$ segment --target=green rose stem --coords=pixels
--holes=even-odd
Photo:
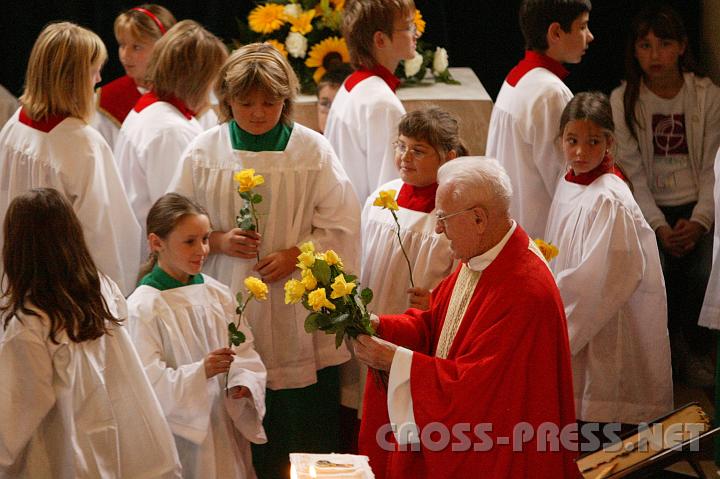
[[[255,226],[256,231],[259,235],[259,221],[254,204],[256,204],[252,201],[250,201],[251,215],[252,215]],[[259,253],[259,250],[257,251],[256,252],[256,257],[258,264],[260,259]],[[244,303],[247,304],[247,301]]]
[[[228,326],[228,348],[232,348],[234,346],[238,346],[246,340],[245,335],[238,329],[238,325],[233,320]],[[239,308],[235,311],[240,319],[248,303],[255,296],[251,293],[249,293],[248,297]],[[229,370],[225,377],[225,389],[226,397],[229,393],[228,389],[229,375]]]
[[[414,289],[415,286],[413,278],[413,274],[410,262],[408,256],[406,252],[400,236],[400,226],[398,218],[394,210],[393,209],[389,209],[397,226],[396,233],[397,238],[409,269],[410,279],[411,285]]]

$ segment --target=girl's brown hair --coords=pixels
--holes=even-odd
[[[220,71],[216,85],[215,92],[219,102],[219,121],[226,122],[233,118],[230,102],[240,99],[249,94],[252,90],[259,89],[274,98],[283,100],[283,109],[281,114],[280,121],[287,125],[291,124],[293,105],[299,89],[298,79],[293,69],[283,55],[269,43],[254,43],[243,46],[232,53]]]
[[[44,120],[51,116],[65,115],[89,121],[94,111],[93,95],[94,89],[94,81],[91,70],[95,67],[100,68],[108,58],[105,46],[99,37],[91,31],[69,22],[59,22],[47,25],[39,35],[32,49],[27,67],[24,91],[20,101],[28,116],[34,120]]]
[[[227,48],[218,38],[193,20],[183,20],[175,25],[155,44],[146,74],[148,83],[160,99],[175,98],[182,100],[191,109],[197,112],[203,109],[209,102],[209,90],[227,57]]]
[[[160,28],[152,17],[140,9],[146,10],[152,14],[162,25],[166,33],[177,21],[168,9],[156,4],[143,4],[138,7],[133,8],[123,12],[117,16],[114,22],[114,32],[116,39],[119,35],[119,32],[124,31],[128,32],[134,38],[138,40],[148,39],[154,42],[158,40],[164,33]]]
[[[188,215],[202,215],[209,217],[207,211],[198,203],[182,195],[175,193],[167,193],[156,201],[149,211],[146,221],[146,228],[148,236],[153,233],[164,241],[174,229],[182,218]],[[157,253],[151,251],[149,256],[147,262],[142,265],[138,277],[138,281],[151,272],[157,262]]]
[[[46,314],[50,322],[49,338],[57,344],[57,334],[64,330],[72,341],[81,342],[98,338],[108,332],[108,323],[120,324],[120,320],[112,316],[101,292],[101,280],[96,266],[87,248],[80,223],[71,206],[58,191],[48,188],[37,188],[17,197],[10,203],[4,221],[4,235],[3,256],[5,284],[0,315],[4,320],[5,327],[17,312],[37,316],[37,312],[31,309],[30,304]]]
[[[682,19],[676,11],[667,5],[658,5],[654,4],[641,10],[634,19],[626,47],[625,56],[625,75],[626,85],[623,97],[624,115],[625,122],[633,137],[637,140],[637,133],[636,129],[637,121],[635,109],[639,96],[641,81],[644,74],[635,55],[635,44],[651,32],[656,36],[662,39],[675,40],[686,46],[684,52],[679,59],[679,69],[681,73],[690,72],[701,75],[701,71],[696,64],[689,45],[686,30]]]
[[[347,44],[352,66],[356,68],[373,68],[378,63],[374,57],[374,34],[379,31],[392,38],[394,31],[394,25],[396,17],[406,17],[411,15],[415,9],[414,0],[346,0],[343,10],[342,32]]]
[[[455,151],[458,157],[468,155],[467,148],[459,136],[459,126],[457,118],[450,113],[438,107],[431,107],[409,112],[402,117],[398,127],[399,134],[408,137],[428,142],[437,152],[442,161],[450,151]]]

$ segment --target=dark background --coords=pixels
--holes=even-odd
[[[471,66],[494,100],[507,72],[523,55],[523,44],[516,13],[521,0],[415,0],[428,24],[423,40],[447,48],[452,66]],[[96,31],[107,45],[110,58],[102,73],[103,83],[123,74],[117,56],[117,47],[112,30],[113,19],[123,10],[138,5],[141,1],[71,1],[5,0],[0,11],[0,66],[0,82],[16,95],[21,94],[27,60],[35,38],[46,23],[55,20],[70,20]],[[595,0],[590,19],[590,28],[595,38],[581,64],[570,66],[571,74],[566,82],[574,92],[593,89],[608,92],[622,79],[624,43],[631,18],[648,0]],[[178,20],[192,18],[205,25],[212,32],[229,42],[237,32],[237,18],[244,19],[256,2],[247,0],[206,0],[202,1],[157,1],[172,11]],[[698,54],[701,7],[699,0],[669,1],[685,18],[693,51]]]

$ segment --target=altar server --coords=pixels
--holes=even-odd
[[[104,85],[96,90],[96,102],[97,114],[93,117],[92,124],[103,136],[113,149],[123,122],[137,101],[149,88],[146,72],[155,44],[177,21],[169,10],[157,4],[144,4],[125,11],[118,15],[114,22],[114,34],[118,44],[119,58],[126,74]]]
[[[222,124],[199,135],[186,149],[181,167],[171,189],[194,198],[207,209],[214,229],[210,237],[210,253],[206,271],[238,292],[246,275],[259,274],[270,286],[268,302],[252,302],[247,309],[247,317],[255,337],[255,346],[268,370],[265,426],[269,445],[253,449],[254,462],[259,477],[277,478],[286,475],[289,467],[288,452],[337,451],[339,402],[338,366],[350,357],[344,345],[336,349],[333,336],[320,332],[306,334],[303,325],[307,312],[300,304],[288,305],[284,302],[284,282],[295,269],[301,243],[313,241],[317,250],[333,249],[342,257],[348,271],[358,271],[360,209],[349,181],[329,144],[321,135],[291,120],[293,101],[298,91],[298,81],[288,61],[272,45],[256,43],[244,46],[233,53],[220,71],[217,87]],[[236,228],[236,217],[243,203],[237,192],[233,174],[248,167],[264,177],[264,183],[254,189],[264,200],[256,205],[260,218],[259,233]]]
[[[265,390],[266,370],[253,347],[253,336],[243,318],[237,318],[235,297],[225,285],[200,272],[209,251],[210,222],[203,208],[181,195],[170,193],[160,198],[152,207],[147,218],[148,241],[153,258],[145,265],[140,285],[128,299],[130,331],[149,379],[154,388],[174,436],[186,478],[246,478],[255,477],[250,454],[250,442],[263,443],[267,440],[261,423],[265,409]],[[228,324],[234,321],[247,339],[236,348],[228,347]],[[225,392],[226,378],[229,391]]]
[[[98,271],[83,238],[82,227],[70,204],[55,189],[41,188],[20,195],[11,202],[4,220],[3,262],[6,279],[0,311],[3,332],[0,349],[0,477],[77,479],[106,478],[180,478],[180,465],[170,430],[123,324],[127,311],[124,297],[113,281]]]
[[[25,90],[20,99],[22,107],[8,122],[0,133],[0,218],[4,215],[12,198],[34,187],[53,187],[66,196],[80,220],[88,246],[99,269],[118,283],[125,294],[132,292],[140,261],[140,228],[133,214],[118,174],[111,150],[100,134],[87,123],[93,112],[93,87],[100,79],[100,70],[107,56],[105,47],[99,37],[91,31],[68,22],[47,25],[37,39],[30,55],[26,76]]]
[[[557,245],[560,254],[551,263],[564,304],[568,325],[577,419],[587,422],[614,422],[636,424],[666,414],[673,406],[670,352],[667,325],[667,306],[662,271],[654,233],[647,223],[620,171],[614,166],[610,151],[613,141],[613,118],[608,98],[600,93],[581,93],[574,97],[563,111],[560,124],[562,148],[570,169],[558,185],[550,211],[545,239]]]
[[[195,117],[197,109],[206,104],[210,90],[220,68],[227,57],[227,50],[219,39],[192,20],[184,20],[175,25],[156,44],[147,71],[147,77],[153,88],[140,98],[123,123],[115,148],[115,157],[134,212],[143,230],[148,211],[154,202],[166,192],[184,149],[203,129]]]

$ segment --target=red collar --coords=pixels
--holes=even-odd
[[[402,207],[410,210],[428,213],[432,212],[435,207],[435,200],[438,184],[434,183],[430,185],[422,187],[417,187],[403,183],[397,198],[397,204]]]
[[[351,91],[357,84],[366,79],[373,76],[378,76],[383,79],[393,92],[395,92],[401,81],[391,72],[383,66],[378,64],[371,69],[361,68],[352,73],[345,81],[344,85],[347,91]]]
[[[606,155],[602,162],[594,169],[588,172],[576,175],[571,168],[565,176],[565,180],[569,182],[587,186],[589,185],[603,174],[614,174],[624,181],[627,181],[621,170],[615,166],[613,159],[608,155]]]
[[[524,58],[511,70],[506,79],[507,83],[514,87],[525,74],[536,68],[545,68],[563,80],[568,76],[569,72],[561,63],[543,54],[530,50],[526,50]]]
[[[43,132],[48,133],[70,115],[53,115],[41,120],[34,120],[30,118],[26,112],[25,108],[22,108],[19,113],[19,121],[24,124],[30,127]]]
[[[97,90],[98,96],[98,107],[111,118],[120,126],[133,107],[142,95],[133,79],[126,74],[101,87]]]
[[[160,99],[154,91],[150,91],[142,96],[135,105],[134,110],[135,112],[139,113],[149,106],[159,101],[163,101],[169,103],[179,110],[182,115],[186,117],[186,119],[191,120],[196,114],[195,112],[187,107],[184,102],[172,96]]]

